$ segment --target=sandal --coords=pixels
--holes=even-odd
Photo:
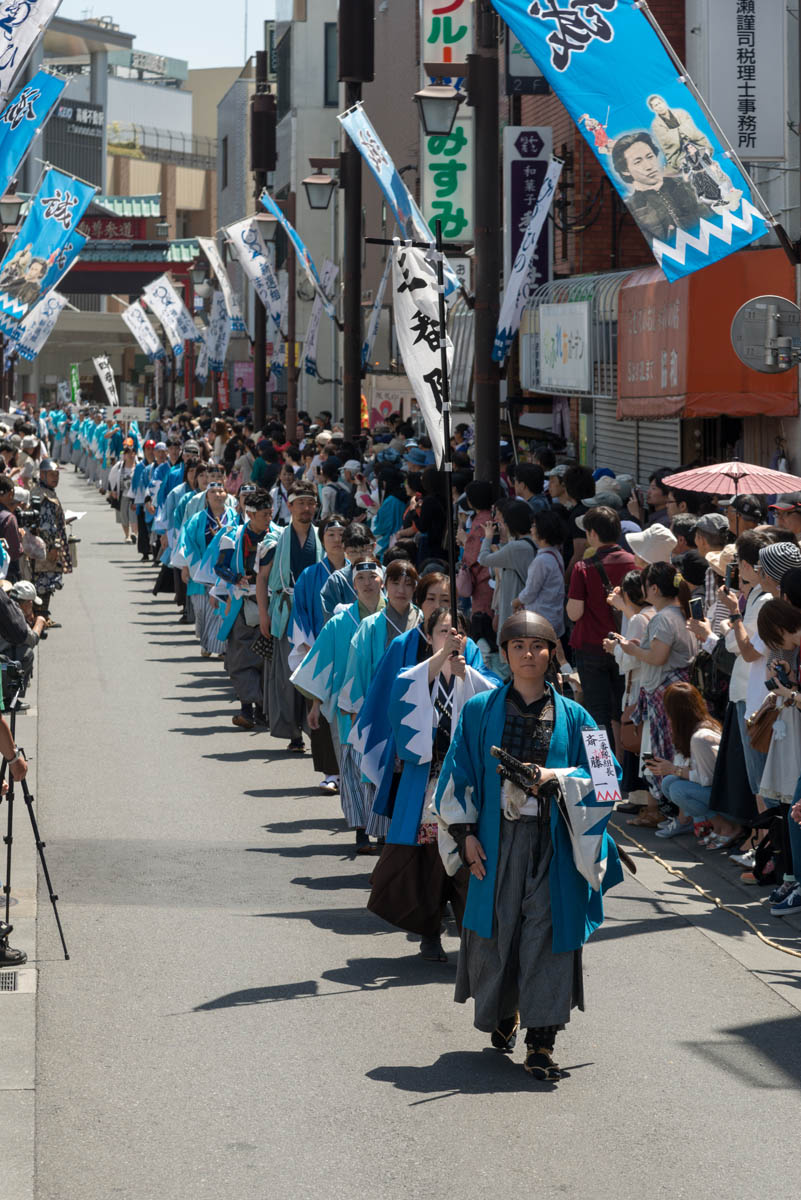
[[[556,1082],[562,1078],[562,1074],[552,1057],[552,1050],[548,1048],[529,1046],[523,1069],[540,1082]]]
[[[305,745],[301,739],[298,740],[290,741],[288,748],[288,752],[300,754],[305,754],[306,750]]]
[[[502,1053],[511,1053],[516,1044],[518,1028],[520,1024],[519,1013],[515,1013],[514,1016],[501,1020],[491,1035],[491,1046]]]
[[[659,827],[664,819],[661,813],[655,809],[646,809],[645,811],[627,821],[627,825],[631,826],[655,829]]]
[[[439,936],[435,937],[431,937],[421,936],[421,941],[419,951],[422,958],[428,961],[441,962],[448,962],[448,957],[443,948]]]

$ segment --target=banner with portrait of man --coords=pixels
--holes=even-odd
[[[663,44],[658,30],[636,0],[491,0],[495,8],[527,50],[583,134],[652,249],[655,258],[669,280],[679,279],[756,241],[768,231],[771,223],[751,182],[687,83],[685,74]]]

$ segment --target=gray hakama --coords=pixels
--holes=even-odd
[[[341,746],[340,773],[340,800],[346,822],[349,828],[364,829],[370,812],[374,790],[373,786],[363,779],[360,768],[361,756],[350,744],[344,742]]]
[[[252,704],[260,708],[262,702],[262,674],[263,660],[251,649],[260,632],[259,626],[248,626],[240,610],[233,625],[225,646],[225,666],[238,700],[242,704]]]
[[[472,997],[475,1002],[474,1026],[489,1033],[519,1010],[522,1028],[562,1028],[569,1020],[572,1007],[584,1008],[580,951],[553,953],[549,869],[553,852],[547,808],[543,819],[524,816],[513,822],[502,817],[495,897],[494,936],[486,939],[467,929],[463,932],[457,971],[455,1000],[462,1004]]]
[[[219,639],[219,634],[222,623],[222,613],[216,611],[209,597],[208,590],[203,593],[197,593],[191,596],[192,611],[194,616],[196,635],[203,649],[211,654],[224,654],[226,650],[226,642]]]
[[[273,658],[264,665],[262,691],[258,702],[269,716],[269,725],[272,735],[277,738],[286,738],[293,742],[301,740],[303,731],[307,726],[305,699],[290,681],[291,671],[288,661],[291,645],[287,635],[281,638],[273,638]]]

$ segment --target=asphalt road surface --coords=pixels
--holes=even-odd
[[[522,1071],[522,1043],[511,1060],[493,1052],[452,997],[458,942],[447,937],[448,964],[424,963],[414,941],[384,925],[364,908],[372,860],[354,859],[336,798],[319,796],[311,761],[285,756],[283,743],[232,728],[233,699],[220,663],[205,660],[169,598],[151,596],[154,573],[123,540],[107,505],[69,471],[59,487],[65,507],[90,510],[80,525],[80,565],[53,606],[62,627],[47,640],[40,659],[38,797],[40,820],[72,959],[64,963],[46,895],[40,887],[36,1086],[36,1195],[39,1200],[259,1200],[270,1198],[562,1197],[780,1199],[797,1196],[801,1065],[800,960],[764,946],[736,916],[718,911],[644,855],[637,881],[629,876],[608,901],[606,924],[585,951],[587,1007],[559,1038],[559,1062],[571,1072],[556,1088],[534,1084]],[[721,895],[731,870],[716,875],[689,855],[686,870]],[[799,948],[798,931],[763,919],[761,926]],[[730,887],[730,904],[749,914],[759,902]],[[675,859],[682,853],[647,836],[648,845]]]

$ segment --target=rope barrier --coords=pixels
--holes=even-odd
[[[663,859],[641,843],[626,830],[610,821],[611,827],[670,874],[689,884],[694,890],[721,910],[733,915],[749,927],[764,944],[790,956],[801,958],[801,952],[784,946],[763,934],[752,921],[736,910],[726,904],[695,882],[684,872],[670,865]]]

